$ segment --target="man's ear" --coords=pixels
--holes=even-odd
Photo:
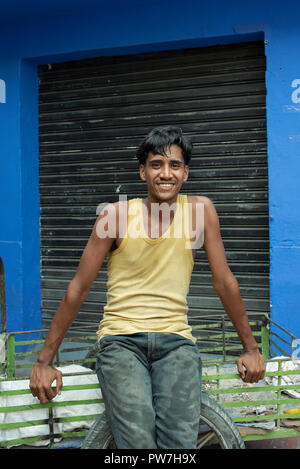
[[[185,165],[184,170],[184,176],[183,180],[184,182],[187,181],[188,177],[189,170],[189,166],[187,165]]]
[[[139,169],[140,171],[140,176],[143,181],[146,181],[145,166],[142,164],[141,164]]]

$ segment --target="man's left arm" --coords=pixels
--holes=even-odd
[[[212,274],[213,280],[213,286],[234,326],[242,343],[244,351],[237,361],[238,370],[244,382],[256,382],[263,378],[265,370],[264,360],[259,351],[257,343],[252,333],[245,308],[240,293],[238,282],[228,266],[225,252],[221,236],[218,216],[214,206],[211,200],[205,197],[199,197],[197,201],[204,203],[204,240],[203,247],[206,253]]]

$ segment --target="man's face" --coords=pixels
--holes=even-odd
[[[187,180],[189,168],[184,163],[181,149],[174,143],[170,148],[166,148],[165,151],[166,156],[150,153],[148,155],[145,165],[140,165],[140,175],[142,180],[147,182],[148,188],[148,196],[151,202],[166,202],[173,203],[176,199],[183,182]]]

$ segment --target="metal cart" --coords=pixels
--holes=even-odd
[[[54,365],[64,370],[64,384],[61,396],[57,396],[51,403],[41,405],[32,395],[28,387],[28,377],[45,338],[47,330],[1,333],[1,337],[3,351],[0,376],[0,447],[5,448],[28,445],[47,448],[78,448],[83,437],[104,407],[95,370],[95,358],[93,352],[97,349],[94,325],[85,328],[75,329],[63,341],[58,351]],[[202,358],[203,370],[202,389],[211,397],[217,400],[230,415],[237,426],[244,441],[294,437],[299,436],[300,422],[300,343],[298,338],[264,315],[249,320],[260,349],[266,361],[267,370],[264,380],[254,384],[244,383],[237,372],[235,361],[241,350],[241,345],[234,329],[226,314],[213,317],[194,317],[192,326]]]

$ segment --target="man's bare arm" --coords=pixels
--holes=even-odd
[[[264,361],[258,350],[258,346],[252,333],[245,308],[240,293],[238,282],[228,266],[224,248],[220,233],[219,219],[214,206],[210,199],[203,197],[199,197],[198,201],[204,203],[204,242],[203,247],[207,255],[213,278],[213,282],[214,288],[220,299],[238,334],[244,348],[244,352],[237,361],[238,369],[243,379],[248,382],[256,382],[264,377]],[[243,366],[247,369],[245,373]]]
[[[97,224],[107,213],[104,208],[102,214],[98,217],[89,240],[84,250],[76,273],[69,285],[65,295],[53,319],[42,350],[39,355],[35,366],[31,373],[30,380],[30,388],[33,395],[39,398],[41,403],[45,403],[52,399],[60,392],[62,385],[62,377],[61,372],[52,366],[53,359],[67,331],[71,325],[79,311],[82,304],[88,295],[91,286],[97,276],[106,255],[110,249],[115,239],[111,237],[101,238],[98,236],[96,230]],[[57,380],[56,387],[56,392],[52,391],[51,384],[55,379]],[[110,222],[117,223],[117,213],[115,219]],[[111,217],[115,216],[111,211]]]

